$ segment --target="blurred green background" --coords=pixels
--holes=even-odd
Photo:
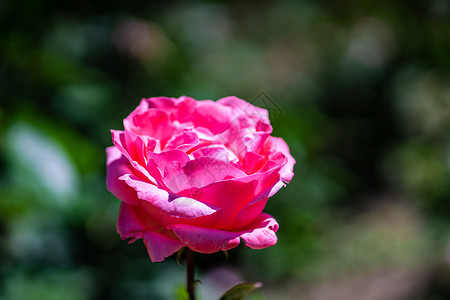
[[[284,137],[297,161],[294,180],[269,201],[266,210],[280,222],[278,245],[261,251],[240,247],[230,251],[228,260],[222,253],[197,256],[199,287],[203,300],[211,299],[238,280],[263,281],[265,285],[252,299],[361,300],[450,299],[450,2],[443,0],[421,1],[251,1],[239,2],[217,1],[167,2],[97,1],[7,0],[0,4],[0,299],[173,299],[184,282],[184,269],[171,258],[162,263],[151,263],[141,240],[130,245],[120,240],[115,228],[119,202],[105,188],[105,147],[112,145],[109,129],[122,129],[122,119],[136,107],[142,97],[188,95],[198,99],[218,99],[232,94],[262,106],[272,102],[274,135]]]

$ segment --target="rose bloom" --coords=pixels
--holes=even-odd
[[[152,261],[161,261],[183,247],[202,253],[212,253],[237,247],[242,238],[245,245],[256,250],[276,244],[278,224],[272,216],[262,212],[268,199],[292,179],[295,161],[283,139],[271,136],[272,128],[269,122],[267,110],[256,107],[236,97],[225,97],[216,102],[209,100],[199,101],[184,96],[179,98],[156,97],[142,100],[138,107],[124,120],[124,131],[111,130],[114,145],[106,149],[107,157],[107,187],[121,202],[117,227],[122,239],[131,238],[130,243],[142,237]]]

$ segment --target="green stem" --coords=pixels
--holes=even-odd
[[[187,291],[189,295],[189,300],[195,300],[195,284],[194,277],[195,269],[194,260],[195,252],[187,248],[186,251],[186,263],[187,287]]]

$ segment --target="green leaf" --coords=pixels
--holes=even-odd
[[[225,293],[219,300],[241,300],[248,296],[250,294],[255,290],[261,287],[262,287],[262,283],[256,282],[251,282],[249,283],[241,283],[236,285]]]
[[[180,285],[175,291],[175,296],[177,300],[188,300],[189,298],[188,292],[187,291],[184,285]]]

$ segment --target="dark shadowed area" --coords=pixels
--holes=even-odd
[[[246,249],[242,245],[227,254],[197,255],[199,295],[203,300],[214,299],[238,281],[263,281],[265,286],[248,299],[353,300],[450,300],[450,4],[447,0],[415,1],[248,1],[244,2],[212,1],[148,1],[144,2],[102,1],[0,1],[0,299],[10,300],[155,299],[175,299],[184,285],[184,267],[178,266],[174,257],[160,263],[151,263],[142,240],[129,245],[115,232],[119,201],[105,189],[105,148],[112,145],[109,129],[123,129],[122,121],[144,97],[188,95],[197,99],[218,99],[232,94],[269,110],[275,136],[284,137],[297,161],[294,180],[270,199],[265,209],[280,222],[277,246],[261,250]]]

